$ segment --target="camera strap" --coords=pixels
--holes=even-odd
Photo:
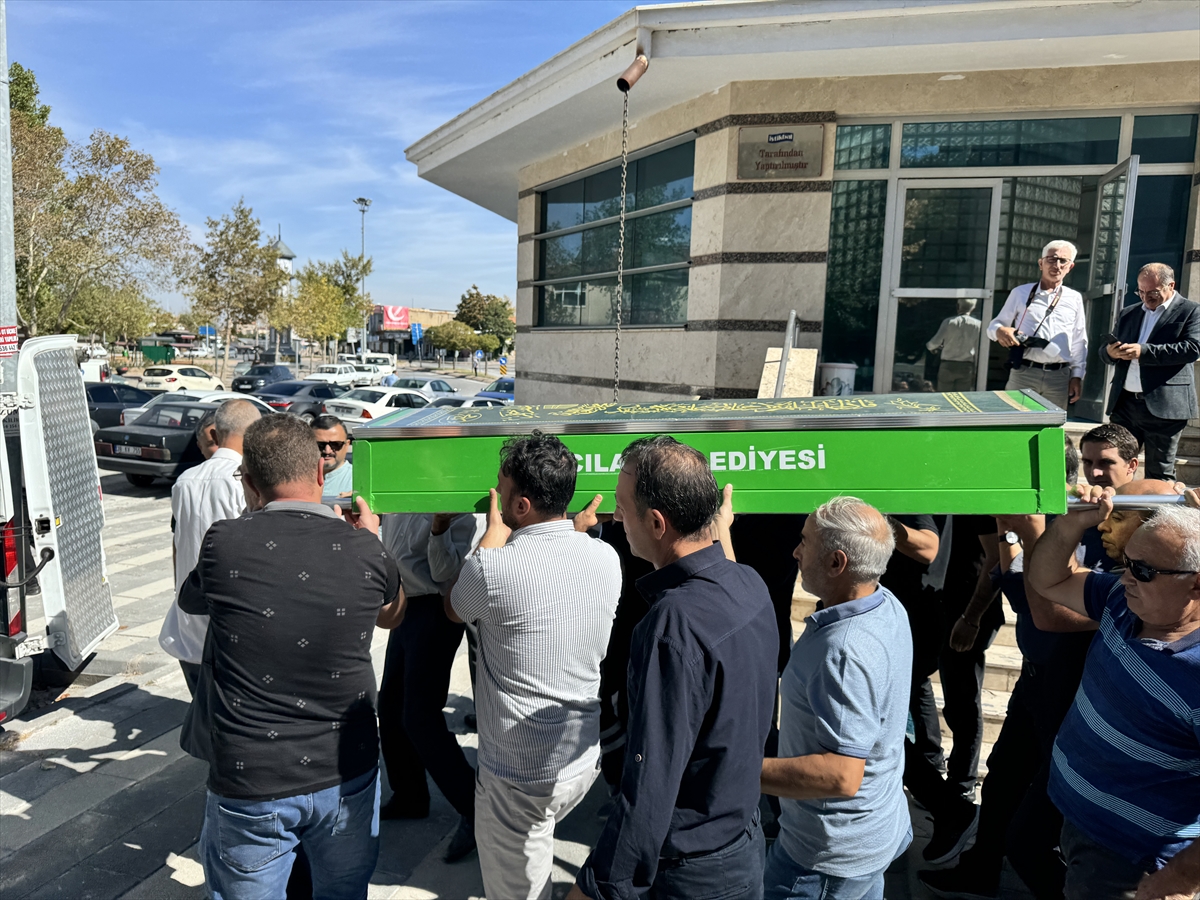
[[[1029,337],[1036,338],[1042,327],[1051,315],[1061,299],[1063,286],[1060,282],[1044,316],[1038,323],[1034,331]],[[1036,295],[1040,282],[1034,282],[1032,285],[1019,321],[1014,319],[1014,329],[1019,332],[1021,325]]]

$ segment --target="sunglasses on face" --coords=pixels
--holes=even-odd
[[[341,451],[349,441],[317,441],[317,447],[323,452],[327,447],[336,453]]]
[[[1178,570],[1158,569],[1140,560],[1132,559],[1126,555],[1123,555],[1125,565],[1136,580],[1145,583],[1149,583],[1158,575],[1189,575],[1200,574],[1191,570]]]

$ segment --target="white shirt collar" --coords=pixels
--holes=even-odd
[[[225,459],[233,461],[240,465],[242,461],[242,454],[228,448],[218,448],[209,459]]]
[[[1143,309],[1148,314],[1156,315],[1166,310],[1178,295],[1178,291],[1173,291],[1171,297],[1158,306],[1156,309],[1152,310],[1147,307],[1143,301],[1142,305]]]

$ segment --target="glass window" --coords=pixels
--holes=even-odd
[[[539,287],[537,324],[541,326],[573,326],[612,327],[616,319],[616,272],[620,232],[617,223],[598,224],[620,214],[620,166],[616,166],[542,193],[543,232],[583,224],[581,231],[540,240],[539,280],[577,279]],[[690,200],[693,188],[694,145],[691,141],[632,162],[628,169],[626,211],[651,212],[626,221],[624,265],[627,273],[622,321],[628,324],[678,324],[686,321],[687,272],[670,270],[670,274],[637,272],[645,268],[670,265],[685,269],[690,259],[691,221]],[[654,213],[659,206],[686,201],[689,205]]]
[[[1138,302],[1136,280],[1138,271],[1147,263],[1158,262],[1167,264],[1174,270],[1177,284],[1181,281],[1187,222],[1187,211],[1191,188],[1192,175],[1139,175],[1137,182],[1131,231],[1127,272],[1127,289],[1124,302],[1129,304]]]
[[[1194,114],[1178,115],[1136,116],[1134,120],[1131,154],[1140,155],[1140,163],[1193,163],[1195,156],[1198,116]]]
[[[88,395],[90,400],[95,403],[113,403],[118,402],[115,390],[111,387],[104,385],[89,388]]]
[[[887,182],[882,180],[835,181],[833,187],[824,319],[822,339],[822,361],[827,362],[857,363],[855,390],[868,392],[872,390],[887,199]]]
[[[1034,166],[1110,164],[1116,163],[1120,124],[1120,117],[925,123],[907,123],[903,125],[901,144],[901,167],[926,167]]]
[[[836,128],[835,169],[880,169],[889,167],[891,136],[891,124],[879,124],[877,125],[840,125]]]
[[[385,396],[385,392],[375,390],[360,389],[351,391],[345,395],[344,399],[366,403],[377,403]]]
[[[988,250],[992,189],[965,187],[961,188],[924,188],[908,190],[905,200],[903,244],[900,265],[900,286],[906,288],[942,288],[983,286]]]

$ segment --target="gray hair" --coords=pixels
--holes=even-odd
[[[1174,563],[1174,567],[1183,570],[1200,572],[1200,510],[1179,506],[1163,506],[1141,526],[1140,530],[1146,532],[1147,536],[1152,538],[1164,532],[1174,534],[1182,541],[1183,547],[1179,557]]]
[[[1148,275],[1156,279],[1157,284],[1162,285],[1175,282],[1175,274],[1173,268],[1166,264],[1157,262],[1153,262],[1145,265],[1139,270],[1138,276]]]
[[[262,416],[259,408],[249,401],[240,399],[233,399],[223,403],[217,408],[214,423],[218,443],[232,436],[242,436],[250,426]]]
[[[837,497],[820,506],[813,514],[823,550],[827,553],[841,550],[848,559],[847,572],[860,584],[878,580],[886,570],[895,548],[895,537],[883,516],[873,507],[858,498],[850,497]]]
[[[958,314],[963,315],[974,311],[977,304],[977,300],[973,298],[959,298],[956,305]]]
[[[1072,243],[1065,240],[1055,240],[1046,244],[1043,249],[1041,254],[1042,258],[1046,258],[1055,250],[1063,250],[1069,252],[1071,261],[1074,261],[1077,256],[1077,247]]]
[[[316,472],[321,463],[321,455],[308,424],[291,415],[272,415],[254,422],[245,432],[243,456],[243,468],[251,477],[256,487],[268,491],[282,484],[316,482]]]

